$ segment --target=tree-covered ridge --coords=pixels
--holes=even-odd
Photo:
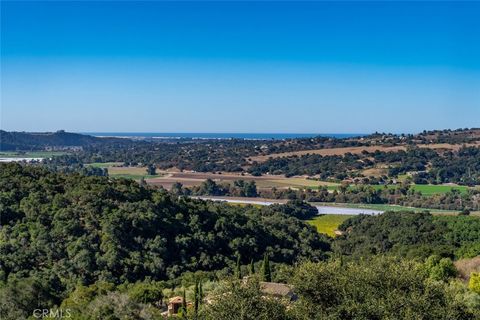
[[[160,169],[175,168],[179,170],[190,170],[202,172],[248,172],[254,175],[269,174],[300,175],[317,176],[321,179],[356,179],[361,183],[369,184],[386,183],[402,174],[411,173],[416,183],[446,183],[450,182],[468,185],[479,184],[479,149],[477,143],[480,139],[480,129],[463,129],[459,130],[432,131],[414,135],[373,134],[363,137],[340,138],[322,137],[275,140],[253,140],[241,139],[201,140],[189,139],[167,140],[149,139],[137,140],[113,138],[101,138],[64,132],[38,134],[0,131],[0,150],[42,150],[46,148],[57,147],[81,146],[80,150],[45,161],[50,167],[67,171],[80,170],[85,163],[108,162],[121,162],[127,165],[154,165]],[[322,156],[318,154],[295,155],[270,159],[265,162],[256,162],[255,156],[266,156],[278,153],[349,147],[377,147],[381,150],[373,152],[339,154]],[[428,144],[453,143],[458,147],[465,143],[468,147],[444,151],[439,144],[436,150],[429,149]],[[369,176],[361,171],[380,167],[388,170],[381,176]],[[384,152],[382,147],[401,147],[397,151]]]
[[[358,257],[376,254],[391,254],[413,258],[425,258],[431,255],[437,255],[454,259],[461,258],[470,258],[480,255],[480,218],[471,216],[454,216],[436,217],[426,212],[409,213],[399,212],[387,212],[378,216],[357,216],[344,222],[339,228],[345,233],[335,241],[335,249],[343,255],[352,255]]]
[[[251,156],[269,154],[270,150],[263,150],[260,142],[256,141],[228,140],[230,141],[165,143],[133,142],[122,144],[97,144],[86,147],[81,151],[44,160],[45,164],[58,171],[80,171],[86,163],[105,162],[121,162],[127,166],[145,165],[149,164],[161,169],[175,168],[179,170],[191,170],[201,172],[215,172],[220,171],[249,173],[254,176],[267,174],[291,176],[306,175],[322,180],[340,181],[347,179],[360,184],[390,184],[401,175],[409,174],[412,182],[419,184],[431,184],[454,183],[471,186],[480,184],[480,148],[476,146],[466,146],[449,151],[415,147],[408,147],[407,150],[363,152],[359,154],[329,155],[309,154],[272,158],[262,162],[249,161]],[[385,172],[380,175],[370,176],[365,170],[380,168]]]
[[[270,174],[283,174],[287,176],[303,175],[316,176],[323,180],[328,179],[335,179],[342,180],[347,178],[355,179],[360,183],[370,184],[387,183],[401,174],[412,173],[413,182],[420,184],[458,183],[464,185],[473,185],[480,184],[480,147],[463,147],[456,151],[441,152],[425,148],[412,147],[405,151],[386,152],[382,151],[366,152],[359,154],[348,153],[344,155],[323,156],[316,154],[310,154],[270,159],[262,163],[255,164],[248,169],[253,175]],[[379,166],[388,167],[384,176],[379,178],[374,178],[363,175],[360,170],[374,168]]]
[[[46,133],[9,132],[0,129],[0,151],[7,150],[21,150],[25,151],[30,150],[43,150],[48,147],[52,148],[55,147],[81,147],[100,142],[101,140],[92,136],[66,132],[62,130],[56,132]],[[114,140],[116,139],[108,139],[108,141]]]
[[[272,210],[231,206],[224,204],[175,197],[162,190],[154,190],[143,187],[134,181],[124,180],[110,180],[105,177],[88,177],[75,174],[67,175],[49,172],[41,168],[11,164],[0,164],[0,207],[1,211],[0,248],[1,279],[34,275],[52,282],[52,287],[61,292],[78,283],[88,284],[100,280],[116,283],[138,281],[148,277],[155,280],[173,278],[186,271],[207,270],[216,270],[234,265],[238,253],[246,262],[261,260],[265,252],[269,253],[271,261],[291,263],[301,258],[321,260],[329,249],[329,243],[311,227],[297,219]]]
[[[62,168],[74,166],[80,164],[100,162],[122,162],[126,165],[153,164],[161,169],[176,168],[180,170],[192,170],[202,172],[214,172],[218,171],[237,172],[246,171],[245,169],[251,165],[251,157],[275,153],[324,148],[360,146],[369,144],[355,139],[340,139],[328,137],[318,137],[310,139],[262,140],[234,139],[206,140],[181,139],[177,140],[136,140],[122,139],[113,143],[107,143],[107,140],[99,139],[100,143],[84,146],[81,151],[66,155],[55,157],[46,163],[52,167]]]

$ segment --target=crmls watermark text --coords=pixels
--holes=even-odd
[[[70,309],[35,309],[33,312],[33,317],[38,319],[53,318],[59,319],[64,318],[70,318],[71,314]]]

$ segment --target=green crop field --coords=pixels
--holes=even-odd
[[[454,189],[458,190],[462,193],[466,193],[469,188],[466,186],[460,186],[440,185],[413,185],[414,190],[422,192],[422,194],[426,195],[430,195],[442,193],[445,193]]]
[[[3,151],[1,152],[0,153],[0,157],[7,158],[49,158],[55,156],[64,155],[68,153],[69,152],[57,151],[39,151],[19,152],[7,151]]]
[[[422,185],[414,184],[410,186],[416,191],[420,191],[424,195],[430,195],[446,193],[454,189],[458,190],[462,193],[466,193],[469,188],[467,186],[447,185]],[[383,185],[371,185],[376,189],[381,189],[386,187]],[[387,187],[393,189],[397,187],[394,185],[388,185]]]
[[[310,220],[307,220],[308,223],[316,227],[317,231],[320,233],[324,233],[330,236],[335,236],[334,231],[337,230],[338,226],[346,220],[354,216],[352,215],[341,215],[330,214],[326,215],[321,215]]]
[[[107,167],[109,176],[116,178],[122,178],[138,180],[142,178],[146,179],[157,178],[163,176],[160,174],[152,175],[148,175],[145,167],[126,167],[114,166],[118,163],[108,163],[114,165]]]
[[[423,193],[421,194],[428,195],[432,195],[437,194],[446,193],[454,189],[458,190],[463,193],[467,192],[468,188],[467,186],[445,185],[422,185],[414,184],[410,186],[416,191],[419,191]],[[370,186],[376,189],[382,189],[386,187],[390,189],[394,189],[398,187],[395,185],[372,185]],[[351,187],[354,188],[354,186]]]
[[[106,162],[102,163],[91,163],[87,165],[89,166],[101,168],[108,168],[108,176],[115,178],[123,178],[136,180],[140,180],[141,178],[148,179],[157,178],[162,176],[162,174],[151,175],[147,175],[146,167],[123,167],[123,162]]]
[[[450,185],[417,185],[415,184],[410,186],[416,191],[420,191],[424,195],[430,195],[446,193],[454,189],[458,190],[462,193],[466,193],[470,188],[466,186]],[[398,187],[395,185],[368,185],[376,189],[381,189],[385,188],[394,189]],[[335,190],[339,190],[339,185],[330,185],[326,188],[331,191]],[[357,188],[353,185],[350,185],[349,188]],[[318,187],[311,189],[317,189]]]
[[[102,168],[107,168],[115,166],[120,166],[124,164],[121,162],[104,162],[102,163],[93,163],[85,164],[88,166]]]

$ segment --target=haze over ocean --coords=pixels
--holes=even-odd
[[[480,2],[208,2],[45,2],[1,1],[1,128],[5,130],[50,131],[61,129],[79,132],[188,132],[266,133],[329,132],[333,133],[414,132],[430,129],[480,127]]]
[[[174,133],[134,132],[85,132],[85,134],[101,137],[114,137],[160,139],[180,139],[184,138],[193,139],[229,139],[233,138],[259,140],[282,139],[302,138],[306,138],[319,136],[339,138],[345,138],[362,136],[366,134],[357,134],[349,133],[345,134],[339,133],[335,134],[321,133],[246,133],[188,133],[187,132],[181,133]]]

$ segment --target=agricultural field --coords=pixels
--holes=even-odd
[[[276,177],[270,176],[266,176],[266,179],[253,179],[256,181],[258,188],[303,188],[308,188],[317,189],[325,185],[329,189],[333,189],[337,188],[340,184],[339,183],[323,181],[314,180],[303,177],[288,177],[280,176]]]
[[[232,183],[236,180],[255,181],[258,188],[268,189],[273,188],[281,189],[282,188],[318,188],[321,186],[325,186],[334,188],[341,184],[330,182],[320,181],[309,179],[305,177],[290,177],[266,175],[262,176],[243,175],[234,173],[214,173],[184,172],[161,171],[162,175],[147,181],[149,184],[156,185],[160,185],[168,189],[176,182],[179,182],[188,187],[197,186],[207,179],[211,179],[218,183]]]
[[[108,170],[109,176],[117,178],[124,178],[138,180],[142,178],[146,179],[150,179],[154,178],[161,177],[161,174],[151,175],[147,175],[146,168],[147,167],[122,167],[110,166],[112,167],[108,167]]]
[[[0,158],[49,158],[54,156],[58,156],[68,154],[68,152],[60,151],[33,151],[21,152],[5,151],[1,151],[0,154]]]
[[[466,193],[470,188],[466,186],[452,185],[421,185],[415,184],[411,186],[415,191],[423,192],[421,193],[426,196],[431,195],[445,193],[451,191],[452,189],[456,189],[462,193]],[[368,185],[376,189],[381,189],[386,188],[393,189],[397,188],[397,185]],[[331,191],[336,190],[338,191],[340,184],[331,183],[326,188]],[[350,184],[349,188],[353,189],[357,187]],[[314,188],[313,186],[309,188]]]
[[[116,166],[121,166],[124,164],[121,162],[104,162],[102,163],[90,163],[85,165],[88,166],[102,168],[108,168]]]
[[[188,187],[197,186],[207,179],[211,179],[218,183],[231,183],[236,180],[255,181],[258,188],[263,189],[269,189],[273,188],[282,189],[290,188],[295,189],[318,189],[326,186],[329,191],[338,190],[341,184],[334,182],[314,180],[303,176],[289,177],[278,175],[268,175],[258,176],[244,175],[233,173],[210,173],[188,172],[183,172],[161,171],[159,175],[153,177],[149,177],[148,183],[154,185],[160,185],[168,189],[177,181]],[[456,189],[465,194],[470,187],[465,186],[451,185],[412,185],[413,190],[422,192],[425,196],[443,193]],[[109,167],[112,176],[122,174],[138,175],[139,173],[136,167],[130,168],[116,167],[119,163],[107,163],[103,164],[93,164],[102,167]],[[391,189],[397,188],[397,185],[369,185],[376,189],[390,188]],[[356,185],[350,185],[349,188],[356,188]]]
[[[315,226],[318,232],[326,234],[332,237],[336,237],[334,231],[337,230],[341,223],[350,218],[354,215],[327,214],[325,215],[320,215],[307,221],[308,224]],[[347,204],[317,203],[311,203],[312,205],[321,206],[319,205],[344,207],[353,208],[358,208],[389,211],[403,211],[407,210],[418,211],[422,211],[429,209],[406,207],[391,205],[373,204],[369,205],[361,204]],[[457,215],[459,211],[430,209],[428,210],[435,215]],[[471,215],[480,217],[480,212],[472,212]]]
[[[462,193],[466,193],[468,191],[469,187],[465,186],[451,185],[413,185],[414,190],[422,192],[422,194],[427,195],[437,194],[441,193],[445,193],[454,189],[458,190]]]
[[[118,162],[107,162],[103,163],[92,163],[87,165],[89,166],[101,168],[108,168],[108,173],[110,177],[120,178],[124,178],[138,180],[142,178],[147,179],[151,179],[160,177],[164,174],[158,173],[155,175],[147,175],[146,167],[126,167],[120,166],[124,163]]]
[[[453,185],[425,185],[413,184],[411,187],[416,191],[420,191],[424,195],[431,195],[445,193],[450,191],[453,189],[459,190],[462,193],[466,193],[469,188],[469,187],[465,186]],[[377,189],[385,188],[385,186],[383,185],[373,185],[374,188]],[[394,185],[388,185],[387,187],[393,189],[397,187]]]
[[[326,234],[332,237],[336,236],[335,235],[334,231],[337,230],[341,223],[350,218],[354,215],[340,215],[328,214],[326,215],[322,215],[318,216],[313,219],[307,221],[310,225],[315,226],[318,232]]]

